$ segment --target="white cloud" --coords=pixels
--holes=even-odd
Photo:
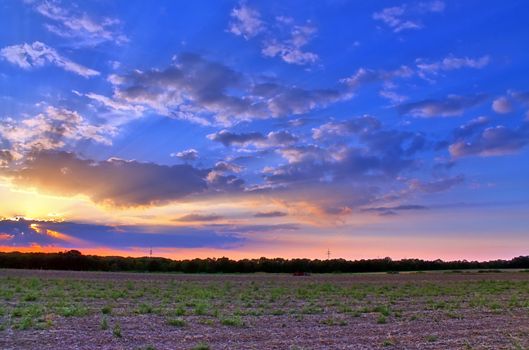
[[[450,95],[445,98],[439,99],[428,99],[416,102],[400,105],[398,108],[401,114],[417,117],[422,117],[426,118],[435,117],[446,117],[459,116],[469,109],[478,105],[486,99],[485,95],[466,96]]]
[[[465,68],[482,69],[490,63],[490,57],[487,55],[481,57],[477,58],[459,57],[449,56],[439,61],[427,63],[422,59],[417,59],[418,76],[424,77],[428,74],[435,75],[442,71],[447,71],[460,69]]]
[[[264,22],[261,18],[260,12],[243,4],[238,7],[233,8],[231,14],[232,20],[229,25],[228,31],[235,35],[244,37],[247,41],[259,34],[263,34],[261,41],[262,46],[261,53],[267,57],[279,57],[285,62],[291,64],[303,65],[312,64],[319,60],[319,56],[315,53],[303,49],[315,35],[317,31],[316,27],[309,23],[302,25],[296,25],[291,17],[280,16],[276,17],[275,26]]]
[[[383,21],[387,25],[392,28],[394,32],[399,32],[403,30],[410,29],[420,29],[421,27],[420,23],[410,20],[404,20],[402,17],[406,14],[406,9],[405,5],[385,8],[381,11],[373,14],[373,19]]]
[[[134,112],[139,115],[145,109],[141,106],[135,105],[121,102],[110,98],[109,97],[93,93],[88,93],[86,94],[80,94],[92,100],[96,101],[110,109],[116,111],[121,111]]]
[[[228,30],[232,33],[238,36],[243,36],[247,40],[253,37],[262,32],[265,28],[263,21],[260,18],[260,13],[256,10],[249,7],[242,3],[238,8],[233,8],[231,13],[232,21],[230,22]]]
[[[171,153],[171,156],[174,157],[178,158],[185,161],[193,161],[199,158],[199,152],[196,150],[191,148],[186,150],[174,153]]]
[[[339,100],[349,98],[349,93],[336,89],[309,90],[293,86],[288,86],[267,81],[261,82],[259,77],[247,76],[220,63],[209,61],[195,54],[188,53],[176,55],[172,65],[164,69],[136,70],[124,75],[111,75],[108,80],[114,87],[113,101],[144,107],[163,115],[186,120],[204,125],[210,124],[214,121],[223,125],[232,125],[243,120],[261,119],[300,114],[328,105]]]
[[[405,30],[415,30],[423,28],[423,25],[419,17],[424,14],[429,13],[436,13],[443,12],[445,8],[445,3],[439,0],[429,1],[411,5],[404,4],[400,6],[396,6],[385,8],[380,11],[373,14],[373,19],[381,21],[393,30],[393,32],[398,33]]]
[[[387,99],[393,103],[398,104],[402,103],[408,99],[408,97],[404,95],[399,94],[394,91],[388,89],[384,89],[380,91],[379,90],[379,95]]]
[[[11,63],[16,65],[24,69],[28,69],[42,67],[48,64],[57,66],[67,71],[77,74],[86,78],[99,75],[98,71],[88,68],[72,61],[62,56],[54,49],[40,42],[37,41],[31,44],[24,43],[24,44],[9,46],[0,50],[0,56]]]
[[[313,64],[319,60],[319,56],[313,52],[306,51],[302,48],[309,43],[316,33],[317,31],[316,27],[310,24],[302,25],[292,25],[293,20],[287,19],[283,17],[278,17],[278,23],[287,31],[288,35],[286,39],[279,39],[275,37],[264,41],[262,51],[263,55],[270,57],[275,57],[277,56],[287,63],[300,65]]]
[[[53,22],[45,24],[45,28],[49,31],[61,37],[75,40],[75,45],[97,45],[104,42],[113,42],[117,44],[124,44],[130,40],[125,36],[114,29],[121,22],[114,18],[105,18],[97,19],[91,18],[87,13],[76,13],[61,7],[55,2],[43,1],[36,4],[33,8],[40,14]]]
[[[354,74],[349,77],[341,79],[340,82],[345,84],[351,88],[355,89],[363,85],[373,83],[382,82],[386,83],[396,78],[407,78],[413,76],[415,73],[410,67],[404,65],[394,70],[387,71],[385,70],[374,70],[366,68],[359,68]]]
[[[507,114],[511,112],[512,112],[513,107],[511,101],[506,97],[502,96],[494,100],[492,104],[492,108],[496,113],[503,114]]]
[[[67,142],[71,141],[88,140],[107,145],[112,145],[111,137],[115,135],[117,131],[114,127],[106,125],[99,126],[90,124],[79,114],[75,111],[49,106],[44,112],[32,117],[17,121],[9,118],[4,120],[0,123],[0,137],[8,141],[11,145],[12,150],[16,153],[23,153],[27,151],[38,150],[46,150],[59,149],[65,146]]]

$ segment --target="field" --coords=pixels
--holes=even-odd
[[[529,349],[529,275],[526,271],[504,272],[471,272],[453,271],[429,273],[316,275],[297,277],[289,275],[262,274],[246,275],[197,275],[0,270],[0,349],[351,349]]]

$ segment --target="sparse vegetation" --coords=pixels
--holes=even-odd
[[[406,346],[406,339],[388,334],[395,329],[413,323],[414,327],[442,323],[448,324],[464,319],[469,325],[469,333],[465,333],[472,345],[474,330],[470,325],[481,320],[480,315],[487,314],[487,319],[497,317],[499,324],[515,313],[520,320],[529,320],[529,278],[520,273],[435,273],[387,275],[388,274],[319,276],[315,275],[302,279],[292,276],[261,275],[257,276],[199,276],[191,278],[179,275],[148,275],[134,275],[134,281],[127,280],[127,274],[113,280],[111,274],[83,279],[83,273],[54,273],[53,277],[39,278],[39,271],[18,276],[14,270],[7,276],[0,274],[0,332],[30,332],[51,329],[59,331],[67,324],[92,322],[94,318],[99,322],[98,331],[108,332],[118,342],[125,344],[131,340],[122,334],[122,326],[134,324],[135,329],[146,329],[145,334],[175,332],[188,335],[199,327],[206,327],[231,334],[238,334],[240,327],[248,328],[247,334],[257,327],[266,333],[269,328],[278,334],[284,334],[291,326],[324,328],[326,333],[339,334],[345,329],[366,329],[356,326],[367,323],[376,324],[379,334],[370,337],[377,342],[372,347]],[[527,346],[526,337],[521,330],[514,329],[512,338],[504,339],[504,347]],[[444,334],[416,335],[424,343],[438,343]],[[450,343],[455,348],[465,348],[464,338],[457,343]],[[191,336],[185,348],[190,349],[197,345]],[[499,326],[493,322],[494,328],[485,329],[493,334]],[[385,337],[380,336],[380,328],[388,330]],[[302,344],[296,343],[297,348],[314,348]],[[512,323],[503,323],[505,327],[514,327]],[[207,348],[215,346],[208,340]]]
[[[171,319],[167,321],[167,325],[168,324],[172,326],[178,327],[182,327],[186,326],[186,321],[182,319],[178,318],[179,319]]]
[[[115,337],[120,338],[122,337],[121,328],[122,327],[118,324],[115,324],[113,328],[112,332]]]

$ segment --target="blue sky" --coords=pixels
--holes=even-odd
[[[522,254],[529,241],[529,152],[528,27],[524,18],[529,9],[526,1],[380,1],[364,3],[344,1],[207,1],[193,2],[93,1],[79,2],[7,0],[0,4],[0,195],[5,199],[0,207],[0,249],[53,250],[72,248],[104,254],[142,255],[153,244],[158,254],[171,257],[210,256],[249,257],[253,256],[322,257],[328,248],[345,258],[384,256],[442,258],[505,258]]]

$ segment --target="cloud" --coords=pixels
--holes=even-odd
[[[92,100],[96,101],[100,104],[114,111],[121,112],[133,112],[137,115],[141,114],[144,110],[143,106],[134,105],[117,101],[106,96],[101,95],[93,93],[82,94],[76,91],[72,91],[79,96],[84,96]]]
[[[174,57],[174,64],[162,70],[154,69],[143,71],[134,71],[124,75],[111,75],[108,80],[115,86],[113,99],[119,102],[148,107],[160,114],[208,125],[212,119],[226,126],[245,120],[262,119],[297,114],[301,114],[347,97],[347,95],[337,90],[328,89],[310,90],[268,82],[263,83],[245,76],[222,64],[209,61],[195,54],[183,53]]]
[[[282,149],[279,152],[289,163],[278,167],[265,169],[263,176],[269,184],[306,184],[310,182],[319,183],[332,183],[347,180],[353,180],[363,182],[375,177],[391,177],[403,168],[410,165],[406,161],[385,159],[359,148],[348,147],[325,149],[315,146],[302,146]]]
[[[193,149],[189,149],[175,153],[171,153],[171,156],[174,157],[178,158],[185,161],[193,161],[199,158],[199,153],[197,150]]]
[[[281,28],[286,27],[286,28],[282,30],[286,30],[288,34],[287,38],[279,39],[274,37],[266,39],[263,43],[262,54],[267,57],[280,57],[284,62],[292,64],[303,65],[312,64],[318,61],[319,57],[316,53],[308,51],[304,51],[303,47],[307,45],[315,35],[317,32],[317,28],[309,23],[305,25],[293,25],[293,19],[284,17],[278,17],[278,22]]]
[[[222,143],[226,147],[234,145],[240,145],[242,146],[250,144],[260,148],[280,146],[285,146],[294,143],[298,140],[297,137],[286,131],[276,131],[270,132],[266,135],[257,132],[236,134],[238,133],[233,133],[227,130],[222,130],[218,132],[207,136],[210,140]]]
[[[24,43],[19,45],[7,46],[0,50],[0,56],[7,61],[24,69],[29,69],[42,67],[46,65],[53,65],[86,78],[99,75],[99,72],[76,63],[62,56],[54,49],[38,41],[31,44]]]
[[[0,149],[0,168],[9,166],[10,163],[14,160],[15,160],[15,156],[11,150],[5,149]]]
[[[354,140],[353,145],[345,145],[341,143],[332,144],[326,148],[316,145],[305,145],[286,147],[277,151],[289,163],[275,168],[267,168],[263,175],[267,182],[275,184],[281,184],[312,181],[319,182],[338,182],[345,179],[363,182],[367,182],[375,178],[392,178],[401,171],[412,167],[415,162],[412,157],[418,152],[427,148],[426,140],[421,134],[394,130],[385,130],[376,118],[369,116],[365,116],[344,121],[327,123],[313,130],[313,137],[317,140],[336,140],[338,136],[343,136],[350,140]]]
[[[215,165],[213,169],[214,171],[219,172],[228,173],[226,172],[238,173],[242,171],[243,167],[233,163],[224,161],[220,161],[215,164]]]
[[[450,95],[444,99],[429,99],[411,103],[399,105],[397,108],[401,114],[424,118],[460,116],[467,110],[480,104],[487,98],[485,95],[465,96]]]
[[[398,86],[393,82],[398,79],[409,79],[417,76],[431,81],[430,76],[434,76],[443,71],[448,71],[469,68],[479,69],[484,67],[490,63],[490,56],[483,56],[479,58],[457,57],[449,56],[441,60],[428,63],[423,59],[417,59],[414,65],[402,65],[394,70],[373,69],[362,67],[349,77],[340,79],[340,83],[344,84],[351,90],[356,90],[364,86],[374,84],[383,84],[383,89],[378,93],[382,96],[395,103],[401,103],[408,98],[393,91]]]
[[[445,191],[451,188],[464,182],[465,179],[463,175],[458,175],[456,176],[443,178],[431,181],[425,181],[414,179],[409,181],[409,186],[411,190],[424,192],[429,193],[435,193]]]
[[[223,219],[223,217],[215,214],[188,214],[175,219],[175,221],[184,222],[205,222],[218,221]]]
[[[427,63],[424,59],[417,59],[416,64],[418,71],[419,76],[425,77],[429,74],[436,75],[443,71],[449,71],[464,68],[482,69],[490,63],[490,57],[486,55],[479,58],[457,57],[453,56],[449,56],[439,61]]]
[[[317,216],[333,217],[346,215],[355,207],[368,205],[379,200],[388,201],[384,198],[392,193],[392,189],[397,189],[403,186],[402,179],[404,173],[415,170],[421,163],[418,153],[431,148],[432,143],[419,133],[384,128],[376,118],[368,116],[347,120],[327,123],[313,130],[313,134],[318,141],[325,140],[324,144],[304,144],[280,148],[276,152],[289,163],[266,167],[261,171],[265,184],[253,190],[250,185],[247,190],[261,191],[272,196],[276,193],[281,199],[288,198],[288,207],[309,202],[312,209],[299,209],[304,215],[309,212]],[[420,182],[415,186],[426,189],[436,185]]]
[[[217,192],[240,192],[244,190],[245,181],[244,180],[233,175],[223,175],[224,171],[213,170],[208,174],[207,178],[207,182],[209,186],[212,193]]]
[[[409,67],[404,65],[394,70],[374,70],[366,68],[360,68],[352,75],[350,77],[341,79],[340,82],[345,84],[352,89],[356,89],[362,86],[369,84],[381,82],[386,82],[396,78],[405,78],[410,77],[414,75],[414,71]]]
[[[510,95],[518,101],[526,105],[529,105],[529,92],[522,92],[516,91],[512,91],[511,90]]]
[[[512,129],[501,125],[487,128],[478,134],[467,139],[458,139],[449,146],[449,152],[454,157],[479,156],[497,156],[515,153],[529,144],[529,122],[525,121],[517,128]]]
[[[259,218],[263,218],[282,217],[287,216],[288,214],[284,212],[278,211],[269,211],[267,212],[259,212],[254,214],[254,217]]]
[[[244,37],[247,40],[262,34],[261,43],[262,47],[261,52],[265,57],[279,57],[285,62],[290,64],[303,65],[312,64],[318,61],[319,57],[316,53],[304,50],[304,47],[310,42],[317,32],[317,28],[309,22],[303,25],[296,25],[292,17],[278,16],[275,19],[275,23],[271,24],[263,21],[259,12],[243,3],[237,7],[233,8],[230,14],[231,20],[229,24],[228,31],[235,35]]]
[[[251,8],[244,4],[240,4],[239,7],[233,8],[230,14],[232,20],[229,25],[228,31],[237,36],[243,36],[247,40],[255,36],[264,31],[265,27],[264,23],[261,19],[260,13],[256,10]]]
[[[513,106],[511,102],[507,97],[503,96],[494,100],[492,104],[492,108],[496,113],[503,114],[507,114],[513,111]]]
[[[384,89],[380,91],[379,90],[379,95],[387,99],[391,102],[395,104],[400,104],[407,100],[409,96],[402,95],[388,89]]]
[[[460,126],[456,129],[454,131],[454,136],[457,138],[461,138],[469,136],[474,134],[485,126],[490,122],[489,118],[482,116],[473,119],[467,123]]]
[[[5,119],[0,122],[0,137],[10,143],[13,151],[19,153],[38,150],[50,150],[63,148],[69,142],[73,142],[81,140],[90,140],[96,143],[107,145],[113,144],[111,138],[118,132],[114,127],[107,125],[92,125],[82,117],[79,113],[71,110],[49,106],[44,112],[32,117],[21,120]]]
[[[276,117],[303,114],[315,109],[324,107],[336,102],[350,98],[353,94],[335,89],[316,89],[312,90],[291,86],[292,87],[271,83],[261,83],[253,86],[252,93],[267,101],[267,108],[270,114]]]
[[[45,28],[49,31],[63,38],[71,39],[75,45],[83,45],[94,46],[106,42],[112,42],[116,44],[123,44],[129,41],[127,37],[115,29],[120,23],[119,19],[111,18],[100,18],[96,19],[91,17],[87,14],[82,12],[67,9],[63,7],[59,6],[60,2],[50,1],[39,1],[34,7],[35,11],[52,22],[45,24]]]
[[[62,196],[84,195],[96,203],[126,207],[157,205],[179,200],[189,195],[205,191],[207,187],[206,178],[210,170],[201,170],[188,165],[179,165],[169,166],[117,159],[113,158],[105,161],[96,161],[78,158],[75,154],[64,152],[41,151],[35,153],[28,157],[22,166],[0,171],[0,174],[7,178],[16,186],[24,188],[35,188],[44,193],[49,193]]]
[[[248,143],[263,142],[267,139],[260,133],[256,132],[248,133],[240,133],[242,134],[233,133],[227,130],[221,130],[221,131],[211,134],[207,136],[210,140],[222,143],[225,147],[235,144],[240,145],[244,145]]]
[[[373,14],[373,19],[381,21],[393,30],[393,32],[398,33],[405,30],[415,30],[423,28],[423,24],[418,17],[428,13],[439,13],[444,11],[445,5],[443,1],[435,0],[428,2],[422,2],[411,5],[404,4],[404,5],[385,8],[382,10]]]
[[[316,128],[312,128],[312,134],[314,139],[318,140],[331,137],[342,136],[347,136],[353,134],[370,131],[381,127],[380,121],[374,117],[367,115],[355,118],[344,121],[326,123]]]
[[[421,205],[400,205],[396,206],[390,206],[374,207],[364,208],[360,211],[365,212],[375,212],[382,216],[398,215],[397,214],[397,212],[402,211],[403,211],[425,210],[429,208],[428,207]]]
[[[194,248],[202,247],[227,248],[240,245],[246,240],[237,232],[237,227],[210,226],[195,228],[191,227],[157,226],[147,226],[107,225],[80,223],[68,221],[59,222],[32,220],[20,218],[16,220],[0,220],[0,232],[3,232],[9,245],[14,248],[28,246],[33,244],[80,249],[108,247],[116,249],[145,248],[145,255],[149,254],[147,249],[167,247]],[[250,230],[251,226],[238,228],[242,232]]]

